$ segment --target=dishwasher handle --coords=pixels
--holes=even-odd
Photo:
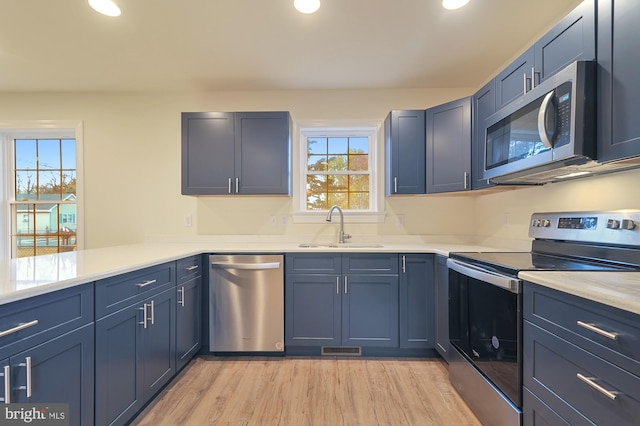
[[[280,262],[254,263],[242,263],[224,262],[212,261],[211,263],[212,267],[216,268],[225,269],[250,270],[260,270],[275,269],[279,269],[281,264]]]

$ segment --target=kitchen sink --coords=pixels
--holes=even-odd
[[[372,243],[338,243],[318,244],[302,243],[298,245],[301,248],[333,248],[348,249],[371,248],[382,248],[383,246],[382,244]]]

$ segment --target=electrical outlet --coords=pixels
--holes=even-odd
[[[396,225],[399,226],[403,226],[405,223],[405,218],[403,214],[398,214],[396,217]]]
[[[191,227],[192,225],[192,215],[190,214],[186,214],[183,219],[183,223],[184,227]]]
[[[269,216],[269,222],[272,227],[276,227],[278,224],[277,216],[273,215]]]
[[[287,215],[282,215],[281,218],[281,225],[286,226],[288,222],[288,218]]]
[[[511,213],[509,212],[505,212],[504,215],[504,219],[503,226],[506,227],[510,227],[511,223]]]

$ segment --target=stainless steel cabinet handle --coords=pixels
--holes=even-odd
[[[339,284],[340,278],[338,275],[336,278],[336,294],[339,294]]]
[[[397,193],[398,192],[397,177],[394,177],[394,193]]]
[[[601,329],[591,323],[587,323],[578,320],[577,325],[591,331],[615,341],[615,340],[619,340],[618,339],[619,334],[614,332],[609,332]]]
[[[238,193],[239,193],[239,178],[236,177],[235,182],[235,192]]]
[[[146,330],[147,326],[147,322],[148,318],[147,311],[147,303],[145,303],[142,305],[144,306],[138,309],[143,311],[143,321],[138,324],[141,324]]]
[[[185,305],[184,297],[185,291],[185,289],[183,285],[179,291],[180,295],[181,295],[181,299],[178,301],[178,305],[182,307],[186,306]]]
[[[587,377],[581,374],[582,373],[577,373],[576,375],[578,379],[579,379],[590,386],[598,391],[612,400],[616,400],[618,392],[608,390],[603,387],[596,382],[597,379],[592,377]]]
[[[402,257],[402,272],[405,273],[406,273],[406,257],[404,254]]]
[[[22,367],[26,367],[26,382],[25,386],[19,386],[18,389],[21,390],[26,390],[26,397],[29,397],[28,398],[32,396],[31,383],[32,382],[31,377],[31,357],[25,357],[25,363],[19,363],[18,366]]]
[[[137,283],[136,285],[140,288],[142,288],[155,283],[158,281],[154,279],[155,280],[148,280],[142,283]]]
[[[463,176],[464,182],[464,189],[468,189],[468,172],[465,171]]]
[[[535,75],[538,74],[540,74],[535,71],[535,67],[532,67],[531,72],[531,87],[532,89],[535,88]]]
[[[188,271],[192,271],[198,269],[199,267],[198,265],[194,265],[192,266],[184,268]]]
[[[151,300],[150,306],[151,308],[151,316],[150,321],[151,319],[151,324],[154,325],[155,316],[154,301],[155,300]]]
[[[215,267],[223,269],[232,269],[251,270],[272,269],[276,269],[280,268],[280,262],[260,263],[241,263],[221,262],[213,261],[211,263],[212,267]]]
[[[523,76],[523,94],[526,94],[527,92],[527,82],[528,78],[526,73],[524,73]]]
[[[231,194],[232,192],[232,179],[230,176],[228,179],[228,193]]]
[[[5,396],[4,398],[0,398],[0,402],[5,402],[3,403],[7,404],[11,403],[11,398],[10,394],[11,390],[10,381],[10,367],[11,366],[8,365],[4,366],[4,373],[3,371],[2,375],[4,378],[4,390]]]
[[[347,294],[348,292],[348,277],[346,276],[344,276],[344,293]]]
[[[0,337],[3,337],[7,335],[11,334],[38,324],[38,320],[34,320],[26,323],[22,323],[17,326],[10,329],[6,330],[0,332]]]

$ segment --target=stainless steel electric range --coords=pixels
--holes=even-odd
[[[452,384],[482,422],[493,425],[520,425],[522,415],[522,281],[517,277],[520,271],[640,271],[640,209],[595,212],[533,213],[529,227],[529,236],[533,238],[531,252],[497,252],[451,253],[447,263],[449,270],[449,311],[450,353],[449,376]]]

